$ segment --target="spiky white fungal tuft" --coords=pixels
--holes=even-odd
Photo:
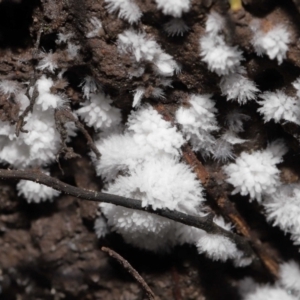
[[[174,18],[169,21],[170,22],[165,23],[163,27],[168,36],[172,36],[170,37],[177,36],[183,36],[189,29],[189,28],[181,18]]]
[[[240,62],[243,58],[242,57],[242,52],[238,50],[237,46],[228,46],[225,42],[224,38],[220,36],[211,37],[210,35],[206,35],[200,38],[200,54],[203,62],[207,63],[209,70],[219,75],[227,75],[232,73],[236,71],[240,66]]]
[[[112,100],[107,96],[103,93],[99,93],[90,95],[90,100],[83,104],[83,107],[77,110],[76,113],[86,122],[88,126],[92,126],[96,129],[102,129],[109,128],[113,127],[117,125],[121,122],[121,115],[120,110],[116,108],[111,106]]]
[[[298,264],[294,261],[290,261],[279,265],[279,282],[286,290],[295,295],[296,295],[300,296],[300,269]]]
[[[105,0],[107,10],[111,13],[114,13],[118,11],[118,17],[127,21],[131,24],[138,22],[142,15],[142,13],[140,9],[136,3],[132,0]]]
[[[0,93],[5,95],[18,94],[20,92],[21,88],[19,83],[15,81],[9,80],[1,80],[0,83]]]
[[[286,95],[283,91],[278,90],[274,92],[266,92],[258,96],[263,100],[257,101],[261,106],[257,111],[262,114],[265,122],[269,122],[272,118],[275,122],[279,122],[282,120],[293,122],[299,125],[300,123],[300,107],[299,102],[296,98]]]
[[[294,239],[295,244],[299,244],[300,228],[300,221],[299,217],[300,211],[300,184],[290,184],[288,185],[282,185],[277,188],[276,192],[268,196],[263,203],[268,221],[272,223],[274,226],[278,226],[285,232],[289,232],[292,236],[293,241]]]
[[[199,253],[205,253],[206,256],[213,260],[217,260],[224,261],[231,259],[235,257],[238,250],[237,249],[236,245],[233,243],[227,238],[223,236],[219,235],[210,234],[206,234],[202,236],[201,236],[196,245]]]
[[[188,12],[190,9],[190,0],[167,0],[169,1],[161,0],[155,0],[155,1],[159,10],[160,8],[165,15],[170,15],[176,18],[180,18],[181,17],[183,13]]]
[[[256,199],[260,202],[263,195],[266,195],[274,193],[279,182],[279,171],[276,165],[282,161],[282,156],[287,150],[283,143],[280,141],[274,141],[267,149],[250,153],[242,152],[240,156],[236,159],[235,163],[231,163],[223,168],[228,177],[227,181],[235,187],[233,194],[239,193],[244,196],[246,195],[250,195],[250,199]]]
[[[286,57],[286,53],[288,49],[288,45],[290,42],[290,34],[286,26],[282,24],[274,25],[269,31],[265,32],[261,27],[259,22],[254,22],[251,27],[254,35],[253,36],[252,43],[257,54],[260,55],[267,54],[270,59],[277,59],[279,65]]]
[[[209,16],[206,22],[206,34],[200,38],[200,55],[205,63],[207,63],[209,70],[216,73],[221,76],[222,75],[228,75],[233,73],[240,69],[240,63],[243,58],[242,53],[237,46],[232,46],[228,45],[225,41],[225,37],[221,33],[223,26],[224,21],[222,17],[217,13],[213,12]]]
[[[176,121],[181,125],[183,133],[184,133],[187,139],[191,141],[194,150],[197,151],[201,150],[204,154],[208,154],[212,152],[213,146],[215,143],[215,139],[210,133],[219,129],[216,118],[215,114],[217,111],[215,107],[215,103],[211,98],[210,100],[211,95],[191,95],[189,101],[190,107],[181,107],[177,110],[176,115]]]
[[[68,42],[74,35],[73,33],[69,33],[65,34],[62,33],[58,33],[57,38],[55,42],[58,44],[63,44]]]
[[[243,75],[239,73],[234,73],[222,77],[220,84],[222,95],[226,96],[227,100],[234,100],[238,101],[239,104],[244,104],[250,100],[254,100],[256,99],[256,95],[259,91],[254,82],[250,80]]]
[[[37,69],[42,70],[47,70],[51,72],[52,74],[58,68],[57,59],[57,54],[50,52],[48,53],[43,53],[42,56],[43,56],[42,60],[38,63]]]
[[[19,197],[21,195],[25,198],[28,203],[38,203],[46,201],[53,201],[53,198],[57,197],[60,193],[60,192],[49,187],[35,182],[24,180],[20,180],[17,186],[18,193]]]
[[[102,25],[101,21],[97,18],[96,17],[92,17],[90,21],[91,24],[93,29],[89,32],[86,35],[87,38],[92,38],[96,37],[101,34],[102,29]]]
[[[102,238],[106,236],[108,234],[109,230],[106,222],[103,216],[99,216],[95,221],[94,228],[96,234],[98,238]]]
[[[176,72],[180,71],[180,67],[172,57],[170,54],[164,53],[160,46],[150,37],[149,37],[144,33],[138,33],[131,29],[129,29],[118,35],[117,45],[120,52],[131,54],[133,58],[137,63],[146,62],[152,62],[154,69],[159,75],[166,76],[172,76]]]

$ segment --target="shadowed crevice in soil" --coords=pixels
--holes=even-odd
[[[15,47],[25,47],[31,45],[30,31],[30,27],[33,21],[32,18],[33,11],[39,4],[39,0],[14,0],[16,1],[8,0],[3,0],[0,4],[0,48]]]

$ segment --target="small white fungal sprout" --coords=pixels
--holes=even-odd
[[[80,46],[69,42],[67,46],[67,52],[70,59],[74,59],[78,54],[79,49],[81,48]]]
[[[144,94],[145,90],[143,87],[138,87],[135,91],[132,106],[133,107],[139,106],[142,98]]]
[[[189,28],[181,18],[174,18],[169,21],[170,22],[165,23],[163,27],[165,32],[167,33],[167,35],[172,37],[175,36],[183,36],[189,29]]]
[[[15,95],[19,93],[21,89],[20,85],[17,81],[7,80],[1,80],[0,83],[0,92],[1,94],[9,96],[9,95],[13,94]]]
[[[38,183],[26,180],[20,180],[17,186],[18,193],[19,197],[21,195],[25,198],[28,203],[38,203],[46,201],[53,201],[53,198],[57,197],[60,193],[60,192],[49,187]],[[49,171],[44,173],[49,174]]]
[[[221,91],[223,96],[226,96],[227,100],[237,100],[239,104],[244,104],[250,100],[254,100],[256,99],[256,95],[259,91],[254,82],[245,77],[243,74],[239,73],[233,73],[222,77],[220,84]]]
[[[96,234],[98,238],[102,238],[106,236],[109,232],[109,230],[106,222],[103,216],[99,216],[95,221],[94,228]]]
[[[221,162],[225,162],[231,159],[235,158],[235,154],[233,152],[233,146],[236,144],[240,144],[245,142],[246,140],[238,138],[234,132],[228,131],[227,130],[220,138],[216,140],[216,145],[214,146],[214,150],[212,154],[214,159]]]
[[[106,9],[111,13],[113,13],[119,11],[118,16],[118,17],[127,21],[131,24],[136,23],[141,18],[142,14],[141,10],[133,0],[105,0],[105,3],[107,3]]]
[[[213,260],[217,260],[224,261],[235,258],[236,254],[238,250],[235,244],[232,242],[226,237],[220,235],[210,234],[205,234],[201,236],[196,244],[198,252],[201,253],[205,253],[206,256]]]
[[[90,21],[91,24],[93,28],[93,30],[87,33],[86,36],[88,38],[93,38],[97,36],[101,33],[102,29],[102,25],[101,21],[97,18],[96,17],[92,17]]]
[[[246,121],[250,120],[250,116],[246,115],[235,109],[235,110],[230,111],[226,116],[226,118],[225,122],[228,127],[229,131],[238,133],[239,132],[243,132],[244,130],[243,126],[243,122]]]
[[[58,44],[63,44],[68,42],[74,35],[73,33],[69,33],[65,34],[62,33],[58,33],[57,38],[55,42]]]
[[[99,88],[99,84],[96,81],[92,76],[85,76],[81,83],[80,83],[79,87],[81,87],[84,95],[84,98],[89,99],[90,99],[90,95],[95,93],[97,92]]]
[[[48,53],[43,53],[42,55],[44,56],[42,60],[38,63],[37,69],[42,70],[48,69],[51,73],[54,73],[55,69],[59,68],[58,67],[57,62],[57,55],[54,53],[50,52]]]
[[[176,115],[176,120],[181,126],[182,130],[186,137],[191,143],[195,152],[201,150],[203,155],[207,155],[212,153],[215,143],[215,139],[210,133],[219,129],[216,118],[215,113],[218,111],[215,107],[215,103],[211,98],[210,100],[211,95],[205,94],[207,95],[191,95],[189,102],[191,107],[181,107],[177,110]]]

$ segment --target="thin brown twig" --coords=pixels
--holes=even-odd
[[[182,300],[181,290],[179,284],[179,276],[178,271],[175,265],[174,265],[171,270],[172,277],[173,281],[173,294],[174,300]]]
[[[213,214],[210,214],[204,217],[190,215],[177,211],[173,211],[166,209],[154,209],[150,206],[144,207],[142,205],[142,201],[134,199],[85,189],[72,186],[36,170],[10,170],[0,169],[0,179],[28,180],[40,183],[62,192],[73,196],[77,198],[98,202],[110,203],[132,209],[144,211],[164,217],[183,224],[201,229],[211,234],[221,235],[231,240],[244,253],[245,257],[249,257],[255,260],[256,262],[257,258],[247,239],[224,229],[213,222]]]
[[[26,123],[25,119],[28,114],[33,111],[33,108],[35,104],[36,98],[37,98],[39,94],[35,85],[36,81],[36,70],[34,66],[33,67],[33,75],[31,78],[25,94],[30,100],[30,102],[21,115],[20,115],[16,125],[15,133],[17,137],[19,136],[20,132],[27,133],[28,133],[28,131],[24,129],[24,127]],[[35,60],[37,55],[41,37],[43,31],[42,26],[38,32],[36,40],[34,47],[32,51],[32,60]],[[30,96],[30,92],[29,92],[32,87],[34,87],[33,90],[32,96]]]
[[[203,185],[206,189],[207,193],[213,198],[215,202],[221,210],[222,214],[227,216],[234,225],[238,233],[239,233],[251,241],[251,245],[255,250],[264,266],[274,277],[278,277],[279,265],[280,259],[270,254],[274,252],[266,248],[255,235],[253,235],[250,228],[245,220],[225,193],[219,194],[215,191],[214,185],[210,185],[208,178],[212,177],[203,165],[198,159],[190,147],[187,144],[183,149],[183,156],[186,162],[191,165],[195,172],[198,178],[202,181]]]
[[[119,254],[117,253],[113,250],[107,247],[103,247],[100,249],[104,252],[108,253],[109,256],[115,259],[130,273],[141,286],[144,290],[145,291],[148,298],[148,299],[153,300],[157,299],[155,295],[149,286],[138,272],[134,269],[130,263]]]
[[[91,137],[81,122],[74,116],[69,108],[65,107],[58,109],[56,109],[54,115],[56,126],[57,129],[61,136],[61,147],[58,154],[62,153],[66,154],[64,156],[65,159],[69,159],[77,157],[80,157],[80,155],[76,154],[73,149],[73,148],[67,146],[66,142],[68,137],[67,129],[65,128],[65,124],[69,122],[74,122],[75,126],[80,130],[85,137],[87,141],[87,143],[90,148],[94,153],[99,160],[100,156],[100,152],[95,145]]]
[[[278,277],[279,265],[280,259],[271,255],[269,249],[265,248],[260,241],[252,232],[246,221],[239,212],[233,203],[229,199],[226,193],[223,192],[219,195],[214,184],[212,184],[214,178],[199,160],[188,144],[182,147],[182,155],[184,160],[192,167],[198,178],[206,189],[207,194],[210,195],[221,211],[222,215],[229,218],[231,222],[235,225],[237,232],[244,236],[251,244],[263,265],[274,278]],[[158,104],[155,108],[168,122],[174,123],[174,117],[168,110],[164,104]]]
[[[28,98],[30,98],[30,102],[21,115],[20,115],[16,125],[15,133],[17,137],[19,136],[20,132],[27,133],[29,132],[23,128],[26,124],[26,123],[25,119],[28,114],[33,111],[33,108],[35,104],[36,98],[37,98],[39,94],[37,90],[36,85],[33,90],[33,93],[31,97]],[[35,84],[35,80],[32,85],[30,82],[30,86],[32,86]],[[29,87],[28,88],[29,90]]]

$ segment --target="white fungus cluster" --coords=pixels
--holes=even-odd
[[[263,203],[268,222],[269,221],[275,226],[279,226],[282,231],[290,233],[292,239],[296,245],[300,245],[300,184],[282,184],[277,188],[276,192],[272,194],[265,198]]]
[[[151,206],[155,209],[162,208],[176,209],[183,212],[203,215],[199,209],[204,201],[202,188],[200,183],[189,167],[179,161],[180,148],[183,144],[184,140],[180,133],[166,121],[150,106],[143,106],[137,111],[131,113],[124,133],[117,133],[95,142],[102,155],[100,161],[94,160],[97,172],[108,182],[105,192],[142,200],[142,206]],[[175,231],[175,222],[153,215],[108,204],[101,204],[102,212],[108,220],[108,225],[114,230],[120,233],[126,241],[144,249],[162,251],[176,243],[175,235],[169,234]],[[122,148],[122,156],[118,155]],[[120,176],[115,176],[120,172]]]
[[[245,104],[247,101],[256,99],[256,95],[259,91],[256,86],[255,83],[246,77],[246,73],[244,69],[241,65],[241,61],[243,60],[242,53],[237,46],[232,46],[227,44],[223,30],[226,25],[225,19],[220,15],[214,11],[209,14],[206,22],[205,33],[200,39],[200,55],[202,59],[207,65],[209,70],[221,76],[220,88],[223,96],[226,96],[227,100],[233,100],[238,101],[239,104]]]
[[[191,144],[194,151],[199,151],[204,157],[211,156],[216,160],[221,162],[225,162],[235,157],[234,152],[234,145],[243,143],[246,141],[238,137],[239,132],[243,131],[242,125],[245,117],[235,114],[230,115],[230,124],[229,129],[224,132],[217,140],[213,134],[213,133],[219,131],[219,128],[216,117],[217,110],[215,107],[215,101],[211,99],[211,95],[203,94],[205,95],[197,95],[193,94],[189,96],[188,105],[182,106],[176,111],[176,120],[180,127],[185,137]]]
[[[41,166],[46,165],[54,161],[60,145],[60,136],[56,129],[54,117],[54,109],[63,106],[65,102],[59,95],[55,95],[50,92],[50,88],[53,84],[53,80],[43,76],[36,81],[35,87],[38,92],[36,103],[32,112],[28,114],[25,118],[26,125],[23,128],[29,132],[20,132],[19,138],[14,134],[15,130],[15,125],[3,124],[1,132],[1,137],[0,160],[5,163],[17,168],[32,166]],[[29,100],[25,95],[25,90],[20,90],[17,98],[20,102],[21,108],[25,109],[29,104]],[[74,131],[70,127],[69,134],[70,136],[74,135]],[[20,114],[24,111],[21,109]]]
[[[279,277],[274,284],[259,284],[255,282],[250,278],[246,278],[240,282],[239,289],[243,300],[263,300],[267,299],[278,300],[298,300],[300,296],[300,270],[298,264],[294,261],[288,261],[290,262],[285,262],[279,265]]]
[[[49,53],[42,53],[43,59],[39,61],[37,68],[39,70],[44,71],[42,70],[47,70],[51,72],[52,74],[58,68],[57,59],[57,55],[52,53],[53,52],[49,52]]]
[[[57,75],[60,66],[57,53],[53,53],[51,52],[37,54],[39,61],[36,67],[37,79],[33,82],[21,83],[10,80],[4,80],[0,81],[0,93],[7,99],[14,96],[15,105],[19,107],[18,116],[21,117],[25,111],[29,112],[23,116],[24,120],[22,129],[17,131],[17,124],[0,121],[1,125],[0,136],[0,162],[13,168],[42,168],[54,162],[56,159],[61,146],[61,139],[54,116],[56,110],[67,110],[69,105],[67,97],[63,93],[55,92],[57,82],[63,82],[62,77],[63,71]],[[37,183],[22,180],[17,185],[18,193],[26,198],[27,202],[33,202],[37,203],[41,201],[51,200],[59,194],[57,191]],[[71,33],[59,33],[56,40],[56,44],[62,48],[62,55],[72,60],[78,55],[79,46],[71,42],[74,35]],[[75,125],[67,120],[64,125],[66,142],[70,141],[71,137],[76,135],[75,130]],[[33,103],[32,108],[28,110],[31,101]]]
[[[266,54],[271,59],[277,59],[279,65],[286,57],[286,53],[288,49],[288,45],[290,41],[290,34],[287,29],[283,24],[277,24],[273,26],[268,30],[264,30],[261,25],[259,21],[255,21],[251,24],[251,28],[253,32],[252,44],[258,56],[262,56],[260,55]]]
[[[224,35],[222,34],[222,30],[224,26],[224,18],[214,11],[208,15],[208,18],[206,24],[205,34],[200,38],[200,54],[204,62],[207,63],[209,70],[216,73],[221,76],[222,75],[227,75],[233,73],[240,67],[240,63],[242,59],[242,53],[237,46],[231,46],[226,43]]]
[[[283,91],[278,90],[274,92],[267,92],[263,93],[258,97],[263,100],[257,101],[261,106],[258,110],[263,116],[264,121],[267,122],[273,120],[277,123],[284,120],[295,123],[300,125],[300,104],[299,100],[295,97],[290,96],[286,95]]]
[[[49,187],[35,182],[24,180],[19,180],[21,181],[17,184],[18,196],[22,196],[26,199],[28,203],[38,203],[46,201],[51,201],[60,194],[60,192]],[[44,172],[48,175],[49,175],[49,172]]]
[[[165,76],[171,76],[180,69],[178,64],[176,62],[172,57],[172,56],[164,52],[158,44],[158,43],[149,37],[144,33],[138,33],[131,29],[129,29],[118,35],[118,40],[117,42],[119,51],[124,53],[128,53],[132,55],[133,59],[138,63],[147,62],[151,62],[155,71],[156,71],[158,75]]]
[[[172,56],[164,52],[157,42],[143,32],[139,33],[132,29],[129,29],[118,35],[117,45],[120,52],[130,54],[133,61],[133,68],[129,76],[139,77],[143,75],[145,71],[146,64],[150,63],[153,69],[153,70],[160,79],[157,87],[153,88],[152,95],[155,98],[163,97],[163,88],[171,85],[171,80],[165,78],[172,76],[181,70],[178,63],[174,60]],[[135,91],[133,106],[134,107],[139,105],[144,94],[145,90],[143,86],[139,86]]]
[[[202,186],[190,168],[185,164],[179,161],[182,146],[185,140],[181,134],[155,110],[151,106],[145,105],[130,114],[124,131],[118,131],[96,141],[96,145],[101,153],[100,161],[94,159],[95,167],[98,175],[102,176],[106,183],[105,192],[141,200],[144,207],[150,206],[155,209],[162,209],[166,208],[183,212],[194,215],[204,216],[203,209],[204,198]],[[199,253],[203,253],[216,260],[236,259],[237,264],[241,264],[241,254],[230,240],[221,236],[207,234],[203,230],[192,228],[158,216],[109,204],[100,204],[101,210],[106,219],[110,229],[121,234],[125,241],[138,247],[153,251],[166,251],[176,244],[190,243],[196,245]],[[95,229],[99,236],[103,236],[101,221],[99,225],[95,223]],[[214,222],[221,223],[229,230],[230,228],[220,219]],[[123,155],[118,155],[121,148]]]
[[[137,78],[140,82],[132,87],[134,109],[129,114],[125,126],[121,125],[121,110],[113,106],[113,100],[101,91],[100,84],[91,76],[85,76],[79,86],[85,100],[75,112],[89,127],[93,127],[97,134],[95,144],[101,154],[100,160],[91,155],[97,175],[101,176],[105,185],[103,192],[140,200],[143,207],[174,210],[203,218],[206,214],[204,190],[192,169],[181,160],[181,148],[187,143],[191,144],[193,151],[200,153],[205,159],[209,157],[220,163],[235,159],[234,145],[247,142],[237,135],[243,131],[243,121],[249,121],[250,117],[234,109],[227,114],[224,129],[220,128],[217,119],[216,101],[208,94],[190,94],[187,101],[182,101],[175,113],[175,124],[165,120],[152,106],[141,104],[142,97],[167,98],[166,88],[171,86],[175,76],[179,73],[181,66],[157,41],[143,30],[138,31],[142,11],[134,0],[104,0],[106,9],[131,25],[117,35],[116,46],[120,56],[124,55],[131,64],[128,74],[129,79]],[[95,220],[95,230],[98,237],[102,238],[111,230],[121,234],[125,241],[143,249],[160,252],[168,251],[172,246],[188,243],[196,246],[197,250],[213,260],[225,261],[232,258],[236,266],[245,266],[251,262],[251,258],[244,258],[243,254],[231,240],[224,236],[213,234],[152,214],[109,204],[102,203],[100,207],[102,215]],[[54,118],[54,111],[65,107],[69,104],[65,96],[53,92],[60,59],[57,53],[42,53],[36,69],[43,73],[29,91],[30,98],[37,90],[37,96],[33,110],[26,118],[25,132],[16,137],[14,125],[0,121],[0,161],[16,168],[46,166],[55,160],[61,144]],[[300,246],[300,184],[287,185],[280,183],[280,172],[277,167],[287,150],[282,141],[275,141],[264,150],[241,153],[235,161],[223,167],[228,182],[234,186],[233,194],[239,193],[261,202],[265,210],[267,220],[290,234],[295,244]],[[235,101],[240,105],[256,99],[259,91],[254,82],[247,77],[247,70],[242,65],[243,60],[242,51],[236,46],[231,44],[225,18],[212,10],[208,15],[204,33],[199,39],[199,54],[208,69],[219,76],[219,92],[226,100]],[[299,267],[295,262],[281,264],[279,280],[273,285],[259,285],[250,280],[244,282],[242,295],[246,300],[267,299],[293,300],[300,296]],[[297,96],[289,96],[282,90],[261,93],[257,102],[260,106],[258,110],[265,122],[272,120],[276,122],[287,121],[300,125],[300,78],[293,83]],[[280,65],[285,58],[291,36],[284,25],[273,26],[270,30],[264,30],[260,23],[254,23],[252,45],[258,55],[266,54],[271,59],[276,59]],[[189,30],[182,16],[191,9],[191,0],[155,0],[158,10],[172,18],[162,27],[168,36],[181,36]],[[24,196],[28,202],[38,202],[53,199],[59,192],[42,185],[21,180],[17,186],[18,194]],[[1,80],[0,85],[1,96],[9,97],[13,95],[20,107],[20,115],[30,102],[21,83],[10,80]],[[70,33],[58,33],[56,43],[58,47],[65,47],[67,57],[71,60],[78,56],[80,47],[72,41],[74,35]],[[96,16],[89,20],[89,31],[84,35],[88,39],[100,37],[104,30],[102,23]],[[155,84],[149,88],[145,85],[149,69],[155,74]],[[229,231],[233,229],[220,217],[214,219],[215,224]],[[68,128],[68,137],[76,135],[71,124]]]
[[[141,10],[135,2],[134,0],[105,0],[105,3],[107,3],[106,7],[109,12],[112,13],[118,12],[118,17],[127,21],[131,24],[136,23],[141,18],[142,14]]]
[[[245,73],[242,68],[241,71],[231,74],[222,77],[220,84],[220,88],[223,96],[226,96],[227,100],[236,100],[240,104],[244,104],[250,100],[255,100],[259,91],[254,82],[249,79],[243,75]]]
[[[249,195],[251,199],[255,199],[260,202],[263,195],[266,195],[274,193],[280,181],[279,178],[279,171],[276,165],[282,161],[282,157],[286,152],[287,150],[284,144],[279,140],[272,143],[264,150],[251,152],[253,153],[242,152],[235,162],[228,165],[223,168],[228,177],[227,176],[227,181],[235,187],[232,193],[233,194],[239,193],[244,196]]]
[[[219,139],[217,139],[212,154],[214,159],[221,162],[225,162],[236,157],[235,156],[233,149],[235,144],[241,144],[245,142],[246,140],[239,138],[236,134],[236,132],[229,130],[228,130],[223,134],[221,135]]]
[[[89,96],[89,100],[82,104],[84,106],[79,109],[76,112],[85,122],[88,126],[93,127],[97,130],[100,129],[104,130],[115,126],[119,124],[121,120],[121,115],[120,110],[110,105],[112,102],[112,100],[102,92],[93,93]]]
[[[215,144],[215,139],[211,133],[219,129],[216,118],[215,113],[218,111],[215,107],[215,102],[211,99],[211,95],[191,95],[189,99],[189,107],[181,107],[177,110],[176,115],[176,120],[181,126],[182,130],[186,137],[191,143],[193,147],[193,150],[197,151],[201,150],[205,154],[207,155],[213,152],[213,148]]]
[[[159,10],[160,8],[165,15],[170,15],[176,18],[180,18],[184,12],[185,13],[188,12],[190,9],[191,0],[171,0],[167,1],[163,0],[155,0],[155,1]]]

